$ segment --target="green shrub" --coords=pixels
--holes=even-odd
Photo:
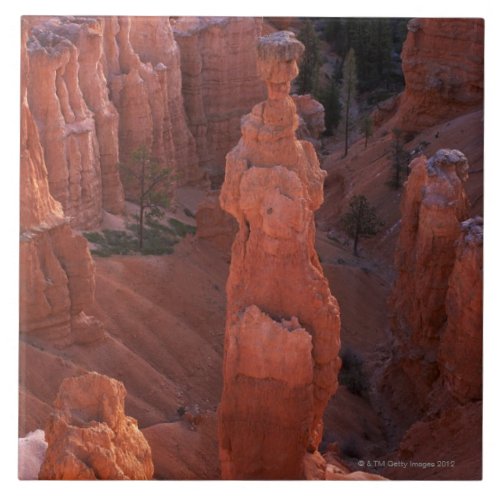
[[[363,361],[360,355],[359,355],[351,349],[347,348],[340,354],[342,361],[342,366],[339,375],[339,383],[344,386],[353,394],[361,396],[365,396],[369,388],[366,376],[363,369]]]
[[[182,222],[175,219],[170,219],[169,223],[172,228],[173,228],[177,235],[181,237],[185,237],[188,234],[193,234],[196,232],[196,228],[197,227],[186,224],[182,223]]]

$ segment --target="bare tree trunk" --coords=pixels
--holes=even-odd
[[[142,250],[143,246],[143,231],[144,215],[144,211],[143,200],[141,199],[140,209],[139,224],[139,249]]]
[[[348,153],[348,138],[349,118],[349,112],[350,98],[349,93],[346,102],[346,108],[345,129],[345,146],[344,157],[346,157]]]
[[[143,246],[143,233],[144,215],[145,181],[145,165],[147,159],[143,158],[141,168],[142,168],[141,173],[141,183],[140,204],[139,227],[139,248],[142,252]]]

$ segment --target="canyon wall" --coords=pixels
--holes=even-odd
[[[86,229],[98,226],[102,219],[102,209],[117,214],[124,211],[124,194],[117,164],[131,162],[132,152],[144,146],[153,157],[176,172],[176,182],[180,185],[203,182],[205,172],[222,174],[225,155],[238,141],[240,117],[251,109],[252,104],[264,97],[264,88],[257,76],[255,42],[261,30],[262,20],[257,18],[178,18],[174,20],[176,40],[168,17],[68,17],[24,17],[30,31],[27,43],[33,77],[28,85],[28,102],[39,132],[49,176],[49,185],[52,196],[60,202],[73,227]],[[134,188],[125,181],[127,198],[134,198]]]
[[[484,21],[480,19],[445,19],[412,19],[408,24],[408,34],[402,50],[402,64],[405,81],[405,89],[401,97],[396,117],[397,126],[405,131],[414,132],[419,131],[460,115],[481,108],[483,104],[484,82]]]
[[[468,219],[469,206],[463,185],[467,180],[468,162],[464,155],[456,150],[441,150],[428,160],[422,156],[413,161],[401,205],[401,227],[395,262],[397,276],[392,293],[391,306],[393,311],[392,324],[394,343],[391,363],[385,375],[385,393],[395,406],[393,410],[406,426],[424,414],[433,402],[432,392],[442,394],[443,381],[454,397],[461,400],[480,399],[481,391],[482,323],[482,222],[480,218]]]
[[[94,372],[77,377],[66,378],[62,382],[54,406],[54,410],[45,429],[45,438],[48,444],[44,459],[39,472],[39,479],[80,480],[102,479],[104,480],[153,479],[153,466],[151,450],[145,438],[138,428],[136,420],[125,415],[125,401],[126,391],[122,382]]]
[[[118,157],[118,114],[109,99],[101,62],[102,50],[102,22],[92,18],[60,18],[26,20],[33,25],[27,42],[31,77],[28,83],[28,103],[38,129],[47,167],[50,190],[53,197],[62,204],[65,215],[69,217],[74,227],[89,228],[100,224],[103,209],[116,213],[123,211],[124,205],[123,193],[117,169]]]
[[[22,74],[21,83],[21,127],[20,178],[21,194],[20,277],[20,333],[31,336],[40,336],[51,339],[56,343],[66,344],[76,341],[86,342],[102,335],[102,325],[94,318],[87,315],[85,311],[93,301],[94,285],[94,265],[89,252],[86,240],[73,232],[59,202],[52,197],[49,191],[48,174],[38,130],[28,104],[28,90],[39,71],[31,72],[31,62],[25,49],[29,26],[23,22],[23,49],[21,53]]]
[[[189,127],[195,139],[199,163],[211,175],[223,175],[226,154],[238,142],[240,134],[240,117],[251,110],[254,103],[265,98],[265,90],[256,72],[256,40],[261,32],[262,20],[258,18],[242,17],[179,17],[172,21],[174,36],[180,48],[182,79],[182,91]]]
[[[309,142],[296,140],[298,117],[293,99],[289,96],[291,80],[298,75],[297,61],[304,49],[291,32],[280,32],[259,39],[258,48],[258,70],[267,87],[268,99],[255,106],[250,113],[242,118],[242,137],[235,148],[227,155],[225,178],[220,197],[221,207],[237,219],[239,227],[232,249],[230,272],[226,288],[227,298],[223,393],[219,410],[219,444],[222,479],[296,479],[315,475],[311,470],[321,469],[322,458],[316,451],[322,437],[324,409],[337,384],[340,321],[337,301],[331,294],[314,247],[315,234],[314,213],[322,203],[325,172],[321,170],[313,147]]]
[[[105,70],[112,100],[119,114],[119,143],[122,162],[130,161],[132,153],[141,147],[145,147],[161,163],[176,172],[178,183],[183,184],[199,181],[203,175],[199,169],[195,143],[187,124],[181,90],[181,77],[179,48],[173,37],[168,17],[123,17],[104,17],[104,42]],[[131,186],[125,186],[129,191]]]

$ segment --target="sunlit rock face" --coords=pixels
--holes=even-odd
[[[306,477],[306,458],[316,450],[322,436],[322,415],[329,398],[336,390],[337,384],[340,318],[337,301],[331,294],[314,248],[314,213],[323,201],[323,181],[325,174],[321,169],[313,147],[309,142],[297,140],[295,135],[298,125],[295,103],[289,95],[291,81],[298,75],[297,61],[304,49],[291,32],[279,32],[259,39],[257,68],[268,89],[268,99],[258,104],[241,121],[242,137],[235,148],[227,155],[225,179],[220,195],[221,207],[237,219],[239,227],[232,249],[230,273],[226,288],[228,301],[225,341],[224,386],[219,413],[219,444],[222,477],[226,479],[286,479]]]
[[[124,409],[126,390],[121,382],[95,372],[91,372],[81,376],[64,379],[60,387],[54,406],[55,410],[46,426],[45,435],[48,446],[39,474],[39,479],[87,480],[92,479],[151,479],[153,475],[153,465],[150,447],[145,438],[138,428],[136,420],[125,415]]]
[[[468,160],[459,150],[440,150],[429,160],[423,156],[413,160],[401,205],[401,227],[395,262],[397,274],[390,303],[392,310],[393,354],[384,376],[382,389],[401,423],[409,425],[438,403],[436,397],[444,402],[443,385],[453,397],[462,402],[481,399],[482,383],[482,218],[469,219],[469,203],[464,189],[468,176]]]
[[[408,24],[408,34],[402,50],[402,65],[405,81],[405,89],[399,102],[397,114],[398,127],[406,131],[420,131],[444,121],[482,107],[484,90],[484,21],[480,19],[451,19],[412,19]]]

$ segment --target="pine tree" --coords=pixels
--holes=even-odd
[[[377,216],[375,208],[370,205],[366,197],[362,195],[356,195],[351,198],[350,203],[350,210],[343,215],[340,221],[341,225],[346,233],[353,239],[353,255],[358,256],[358,249],[359,238],[363,236],[373,235],[377,233],[384,223]]]
[[[394,139],[391,144],[392,154],[392,166],[393,172],[391,180],[389,181],[389,185],[395,189],[398,189],[402,186],[404,178],[408,173],[408,165],[410,157],[409,153],[403,148],[403,142],[402,131],[396,127],[392,132],[393,132]]]
[[[373,134],[373,120],[369,114],[366,114],[362,119],[360,129],[365,138],[365,149],[367,148],[368,140]]]
[[[343,107],[343,118],[345,126],[344,128],[345,134],[345,145],[344,156],[347,156],[349,144],[349,131],[351,120],[353,117],[353,105],[355,101],[357,92],[356,57],[353,49],[351,48],[347,54],[344,64],[343,71],[343,77],[341,91],[341,100]]]
[[[134,184],[134,190],[138,192],[134,200],[139,204],[138,234],[139,248],[142,252],[143,247],[145,219],[155,218],[160,214],[161,208],[167,208],[169,204],[168,196],[173,180],[172,170],[162,165],[155,159],[150,154],[147,148],[143,146],[132,152],[130,161],[120,165],[120,170],[125,180],[128,180]]]
[[[328,83],[326,88],[321,91],[319,98],[325,109],[325,126],[327,134],[332,134],[334,129],[336,129],[340,121],[342,109],[340,101],[339,88],[337,83],[333,77]]]
[[[308,19],[303,25],[298,35],[298,39],[304,44],[305,50],[300,63],[299,70],[299,74],[297,78],[298,92],[300,94],[310,93],[315,95],[318,89],[317,87],[319,78],[320,60],[320,54],[319,39],[314,28],[312,21]]]

